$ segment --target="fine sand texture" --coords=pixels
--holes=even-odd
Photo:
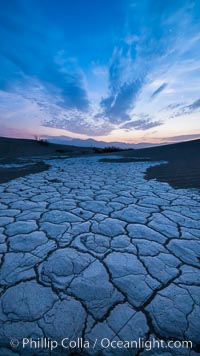
[[[80,155],[92,152],[92,148],[85,148],[67,145],[54,144],[40,140],[22,139],[8,138],[0,137],[0,158],[7,158],[30,157],[34,156],[38,157],[58,156],[57,157],[65,155]]]
[[[53,144],[43,141],[24,139],[3,138],[3,136],[0,140],[0,183],[3,183],[12,179],[28,175],[28,174],[37,173],[48,169],[49,166],[43,162],[43,160],[53,158],[82,156],[82,155],[94,153],[93,152],[92,148],[84,148],[72,146],[64,145]]]
[[[174,188],[200,188],[200,140],[195,140],[193,141],[185,142],[174,144],[136,150],[131,150],[120,152],[120,157],[121,155],[125,158],[119,158],[119,162],[133,162],[138,160],[147,161],[165,161],[165,163],[161,162],[155,166],[148,168],[145,175],[145,179],[156,179],[161,182],[167,182]]]

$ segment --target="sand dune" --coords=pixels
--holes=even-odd
[[[127,162],[140,160],[161,161],[166,161],[168,164],[160,164],[147,169],[145,179],[156,179],[162,182],[167,182],[175,188],[200,188],[200,139],[186,142],[136,150],[132,149],[113,153],[120,155],[120,162]],[[42,161],[47,158],[74,157],[85,155],[94,155],[96,153],[92,147],[80,147],[40,142],[33,140],[6,138],[0,138],[0,164],[17,163],[25,162],[27,164],[24,169],[11,167],[6,169],[0,166],[0,182],[4,182],[17,177],[26,175],[30,173],[36,173],[49,168]],[[107,158],[106,153],[102,157]],[[116,157],[111,161],[115,162]]]

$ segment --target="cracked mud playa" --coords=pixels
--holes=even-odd
[[[73,340],[80,338],[93,342],[97,339],[107,338],[111,340],[136,340],[140,337],[146,340],[156,337],[160,339],[192,340],[194,349],[153,350],[148,352],[144,350],[122,350],[102,349],[98,341],[95,349],[84,350],[84,354],[95,355],[197,355],[200,342],[200,243],[200,199],[198,190],[175,190],[166,183],[160,183],[154,180],[146,181],[144,175],[147,168],[156,164],[149,162],[128,163],[124,164],[99,162],[97,157],[47,161],[52,166],[48,171],[20,178],[0,185],[1,202],[0,207],[1,290],[0,323],[1,355],[26,355],[27,351],[19,348],[14,351],[9,345],[11,338],[42,338],[47,337],[58,341],[66,337]],[[29,350],[29,355],[39,355],[70,354],[67,349],[51,352],[47,350]],[[83,352],[76,349],[76,354]]]

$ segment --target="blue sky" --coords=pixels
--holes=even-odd
[[[200,0],[194,0],[64,0],[8,0],[1,3],[0,24],[1,45],[0,50],[0,131],[1,136],[31,137],[46,135],[58,136],[63,135],[84,138],[90,137],[109,141],[116,140],[128,142],[137,142],[146,141],[153,142],[174,141],[184,138],[196,138],[200,131]]]

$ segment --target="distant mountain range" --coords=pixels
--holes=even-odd
[[[85,139],[73,138],[66,136],[42,136],[43,139],[47,139],[49,142],[58,144],[69,145],[77,146],[82,147],[93,147],[102,148],[110,146],[113,146],[125,149],[138,149],[142,148],[158,146],[159,145],[155,144],[143,142],[136,144],[132,144],[120,142],[109,142],[99,141],[89,138],[90,139]],[[164,145],[163,144],[159,144],[160,147],[160,145]],[[166,144],[168,143],[163,143]]]

